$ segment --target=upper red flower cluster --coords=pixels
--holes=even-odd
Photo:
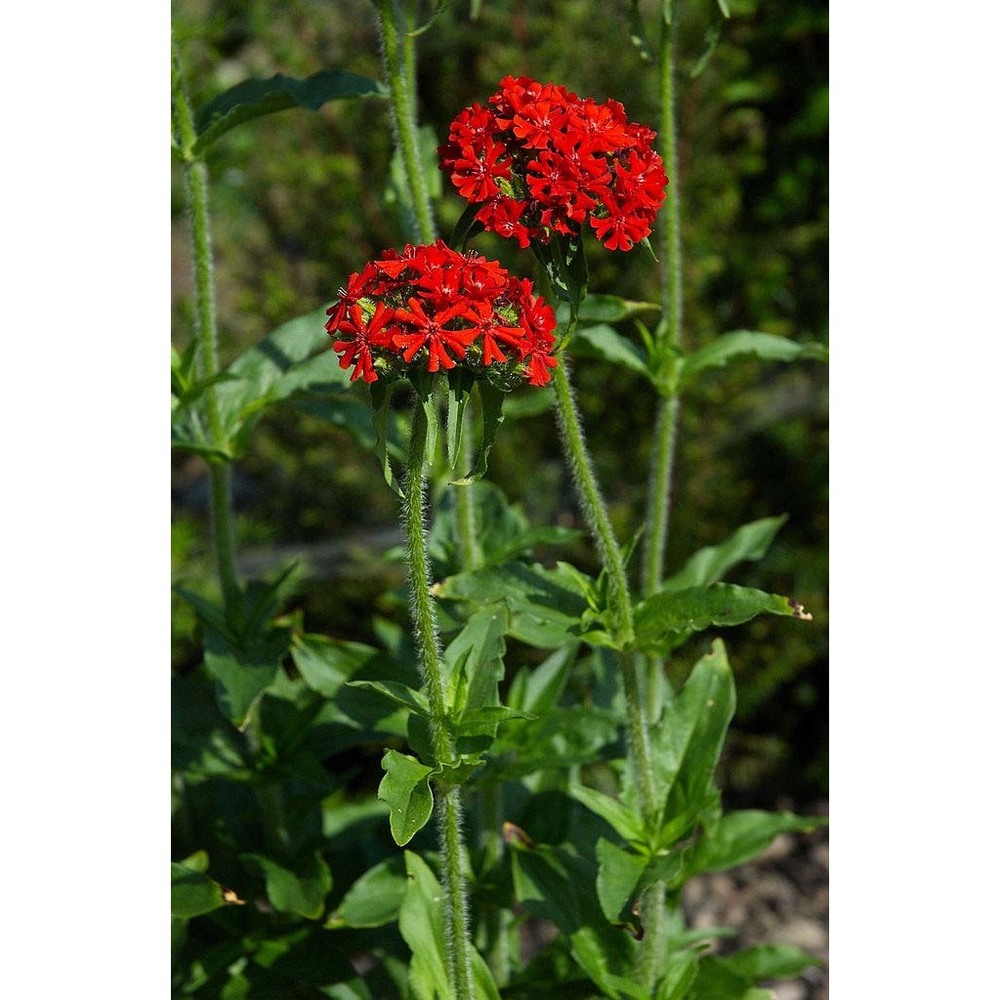
[[[451,124],[448,143],[440,147],[441,166],[464,199],[484,205],[474,216],[487,230],[515,239],[526,248],[532,239],[547,241],[551,232],[574,235],[587,218],[606,248],[626,250],[650,234],[652,222],[665,197],[666,176],[661,158],[652,147],[657,133],[642,125],[628,122],[623,105],[612,99],[600,105],[592,99],[581,99],[559,85],[506,76],[486,108],[477,103],[462,110]]]
[[[326,311],[330,317],[326,324],[343,369],[355,365],[350,380],[376,381],[380,374],[406,374],[401,362],[424,364],[428,372],[454,368],[458,362],[477,372],[496,363],[498,373],[523,377],[533,386],[547,385],[557,361],[553,355],[555,314],[542,298],[534,295],[532,281],[513,277],[500,264],[473,253],[461,254],[439,240],[430,245],[407,245],[402,253],[391,249],[349,277],[347,287],[339,291],[339,302]]]

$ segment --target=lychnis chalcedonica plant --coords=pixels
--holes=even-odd
[[[417,5],[375,0],[384,80],[328,69],[306,79],[247,80],[192,111],[174,48],[174,151],[184,176],[195,273],[194,337],[173,360],[173,445],[208,462],[216,589],[175,588],[197,615],[202,661],[175,682],[174,995],[195,997],[528,998],[545,994],[666,1000],[767,997],[759,981],[798,974],[816,959],[792,947],[762,946],[722,955],[685,923],[681,894],[691,878],[741,864],[783,833],[812,830],[820,821],[787,813],[724,809],[716,772],[737,699],[726,649],[716,632],[765,614],[811,620],[794,598],[724,582],[735,565],[762,558],[786,519],[775,515],[744,525],[664,575],[670,489],[681,395],[703,372],[745,355],[784,361],[820,355],[819,349],[757,332],[726,333],[698,352],[681,348],[680,211],[673,81],[676,5],[665,4],[659,57],[661,130],[633,121],[620,101],[579,97],[561,84],[507,74],[483,101],[458,109],[432,163],[416,121]],[[223,370],[218,358],[206,150],[230,130],[274,111],[363,98],[388,102],[393,127],[395,195],[403,230],[399,242],[342,276],[334,302],[290,322]],[[288,601],[300,582],[291,568],[268,582],[239,578],[230,493],[233,463],[246,454],[255,422],[276,404],[293,405],[347,430],[380,468],[385,489],[399,497],[408,597],[395,596],[396,617],[371,610],[377,645],[315,633]],[[655,418],[645,524],[632,540],[618,540],[598,482],[570,372],[579,348],[643,374]],[[555,411],[552,426],[599,562],[597,575],[549,554],[577,540],[571,529],[538,525],[486,478],[509,403],[532,392]],[[652,253],[661,269],[659,303],[591,292],[587,254]],[[437,170],[468,204],[447,240],[438,235],[431,191]],[[377,751],[382,768],[377,788],[359,789],[329,762]],[[472,245],[483,234],[510,241],[512,264],[500,265]],[[669,682],[665,663],[693,647],[700,653],[682,686]],[[638,344],[616,328],[627,322],[638,332]]]

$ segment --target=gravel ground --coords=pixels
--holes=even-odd
[[[713,948],[721,954],[754,945],[768,943],[797,946],[823,959],[823,967],[808,969],[800,978],[764,984],[774,991],[777,1000],[829,1000],[828,969],[829,845],[827,828],[822,828],[808,835],[783,835],[778,837],[767,851],[752,862],[726,872],[707,874],[692,880],[685,889],[684,904],[691,927],[728,927],[738,930],[738,936],[718,940]],[[828,815],[828,804],[823,802],[799,811],[804,815]]]

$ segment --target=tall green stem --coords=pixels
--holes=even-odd
[[[182,159],[187,205],[190,219],[195,285],[195,305],[198,372],[202,381],[214,378],[219,373],[218,342],[215,307],[207,167],[192,153],[196,137],[190,105],[184,86],[175,45],[172,52],[172,99],[174,127]],[[239,588],[235,564],[235,545],[231,505],[231,469],[228,460],[214,457],[209,463],[211,534],[218,573],[227,609],[233,610],[238,599]],[[213,444],[221,451],[226,447],[214,383],[204,391],[205,414]]]
[[[399,20],[394,0],[374,0],[378,13],[384,70],[390,91],[391,112],[395,139],[401,155],[414,218],[413,238],[423,243],[432,243],[437,236],[426,181],[422,167],[415,115],[415,96],[411,92],[410,79],[414,72],[415,49],[410,38],[401,42]]]
[[[433,750],[438,763],[451,764],[455,758],[455,747],[447,725],[447,690],[441,659],[436,617],[430,587],[430,571],[424,519],[424,500],[425,486],[424,465],[428,426],[426,409],[417,401],[414,409],[404,493],[404,525],[407,543],[415,636],[423,682],[428,694],[431,715],[430,724]],[[440,784],[436,787],[435,801],[438,820],[445,900],[445,924],[452,990],[456,1000],[473,1000],[473,986],[465,871],[463,865],[461,787]]]

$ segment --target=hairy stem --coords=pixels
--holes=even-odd
[[[609,596],[615,620],[616,639],[626,648],[634,639],[631,599],[621,552],[596,480],[563,354],[553,373],[558,418],[566,460],[571,470],[579,501],[596,542],[601,559],[609,579]],[[642,812],[648,820],[655,816],[658,806],[655,775],[650,748],[649,725],[641,695],[635,654],[624,653],[620,656],[626,703],[626,716],[629,750]]]
[[[199,377],[203,380],[214,378],[219,372],[218,345],[215,305],[207,168],[192,152],[196,137],[191,109],[184,86],[177,51],[174,45],[172,52],[172,105],[175,136],[181,151],[187,208],[189,213],[195,285],[195,334]],[[209,462],[211,535],[217,569],[227,610],[233,611],[237,603],[239,590],[235,559],[235,545],[231,503],[231,468],[228,460],[216,456]],[[222,453],[226,445],[214,385],[208,385],[203,396],[206,418],[213,444]]]
[[[424,465],[428,426],[426,409],[418,401],[414,407],[404,494],[404,526],[406,535],[414,630],[423,682],[429,698],[431,716],[430,723],[433,751],[438,763],[449,764],[455,760],[455,748],[447,724],[447,689],[441,658],[436,616],[430,589],[430,572],[424,517]],[[452,991],[456,1000],[473,1000],[473,986],[462,828],[461,789],[457,786],[436,784],[435,804],[438,820],[445,905],[446,940]]]
[[[390,103],[395,142],[401,154],[411,206],[414,214],[412,239],[430,244],[437,237],[427,185],[422,167],[415,115],[415,95],[411,93],[411,77],[415,75],[415,48],[412,38],[402,40],[394,0],[374,0],[378,12],[384,71],[390,91]]]

